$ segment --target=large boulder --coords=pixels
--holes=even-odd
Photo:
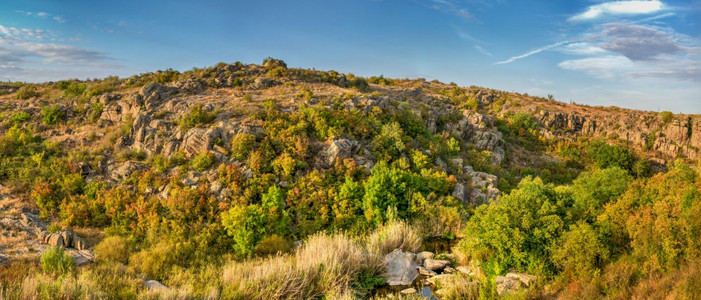
[[[384,277],[387,279],[387,283],[391,286],[403,286],[412,284],[414,280],[418,277],[419,273],[417,269],[418,266],[415,262],[415,254],[410,252],[405,252],[399,249],[396,249],[384,257],[385,269]]]
[[[154,280],[146,280],[144,283],[145,287],[150,291],[168,291],[169,289],[168,287],[158,281]]]
[[[184,135],[183,142],[180,146],[181,149],[189,159],[202,152],[213,150],[213,145],[217,140],[222,141],[224,138],[222,130],[219,128],[192,128]]]
[[[324,153],[325,161],[326,166],[331,166],[335,163],[336,159],[343,159],[351,157],[354,153],[358,150],[359,146],[357,141],[346,139],[338,139],[331,142],[331,143]]]

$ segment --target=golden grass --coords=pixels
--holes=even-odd
[[[320,233],[313,235],[294,255],[278,255],[264,259],[242,262],[233,262],[223,268],[222,275],[222,283],[225,295],[236,298],[259,299],[303,299],[324,296],[335,299],[345,299],[352,298],[353,292],[353,285],[359,274],[364,273],[376,274],[380,272],[382,265],[380,258],[371,254],[362,246],[344,234],[329,235]]]
[[[418,251],[422,243],[422,239],[418,232],[406,223],[397,221],[385,225],[379,228],[367,237],[366,244],[369,251],[378,255],[384,255],[396,249],[401,249],[404,251],[414,252]]]

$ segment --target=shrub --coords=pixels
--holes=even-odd
[[[96,101],[91,104],[92,111],[91,109],[90,119],[92,122],[96,122],[100,117],[104,109],[104,105],[100,102]]]
[[[242,161],[247,158],[249,153],[252,149],[255,143],[255,136],[251,134],[243,133],[237,133],[232,139],[232,143],[231,153],[232,157],[237,160]]]
[[[207,151],[206,152],[202,152],[197,155],[192,159],[191,164],[193,169],[200,172],[204,171],[210,168],[215,163],[216,159],[215,155],[211,152]]]
[[[119,262],[123,264],[127,264],[129,259],[130,251],[129,243],[126,237],[119,236],[109,236],[104,239],[96,246],[94,251],[97,259],[101,261],[112,262]]]
[[[191,108],[190,112],[186,115],[180,120],[180,126],[182,130],[186,131],[191,128],[204,124],[211,123],[216,117],[218,111],[207,112],[200,103]]]
[[[373,232],[368,236],[366,244],[368,249],[371,253],[375,253],[382,256],[393,251],[395,249],[400,249],[404,251],[414,252],[418,251],[422,243],[422,239],[418,233],[410,226],[404,222],[396,221],[380,227]]]
[[[24,111],[20,111],[13,114],[9,119],[9,123],[13,125],[19,124],[24,122],[30,119],[31,117],[32,116],[28,113]]]
[[[18,89],[15,95],[15,99],[24,100],[29,99],[35,97],[39,95],[35,86],[33,85],[24,85]]]
[[[659,115],[664,125],[666,125],[670,123],[674,118],[674,113],[673,113],[669,111],[662,111],[664,112],[660,112]]]
[[[291,251],[291,246],[289,241],[284,238],[277,235],[274,235],[263,238],[255,247],[254,250],[256,255],[261,256],[266,256],[276,254],[283,254],[287,253]]]
[[[44,124],[49,125],[54,125],[64,120],[65,116],[64,112],[56,105],[52,106],[47,106],[42,108],[40,112],[41,120]]]
[[[628,150],[620,146],[613,145],[609,145],[605,142],[601,140],[596,140],[587,145],[587,153],[592,160],[598,167],[602,169],[617,166],[620,168],[627,170],[631,170],[634,161],[634,157]]]
[[[52,247],[44,251],[41,256],[40,260],[42,268],[46,273],[59,274],[65,274],[71,272],[75,267],[75,263],[70,255],[66,253],[63,247],[57,246],[56,247]]]

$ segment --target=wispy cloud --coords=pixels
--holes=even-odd
[[[471,35],[464,32],[456,28],[457,33],[458,35],[461,39],[469,41],[473,43],[473,48],[477,50],[479,52],[487,56],[493,57],[493,54],[491,53],[482,46],[482,44],[486,44],[484,42],[480,40],[475,38]]]
[[[474,16],[467,9],[460,7],[455,3],[450,0],[431,0],[431,4],[430,6],[432,9],[447,13],[450,13],[464,19],[476,20]]]
[[[605,56],[584,58],[580,59],[567,60],[559,63],[558,66],[563,69],[584,72],[592,76],[600,78],[611,78],[616,76],[623,72],[631,70],[635,65],[628,59],[622,56],[616,55],[607,55]]]
[[[665,5],[659,0],[637,0],[633,1],[615,1],[598,4],[590,6],[585,11],[570,18],[569,21],[583,21],[596,19],[604,16],[619,15],[626,15],[649,14],[661,11],[661,10],[665,9]]]
[[[562,41],[556,43],[545,46],[531,51],[521,55],[515,56],[503,61],[496,62],[495,64],[507,64],[539,53],[570,43],[572,42],[568,41]]]
[[[27,16],[34,17],[42,19],[45,19],[50,18],[59,23],[65,23],[66,19],[61,16],[50,14],[52,13],[42,12],[44,11],[37,12],[25,11],[19,10],[14,11],[17,13],[23,14]]]
[[[670,55],[682,53],[683,49],[679,43],[671,33],[647,26],[623,24],[624,23],[611,23],[604,25],[603,36],[603,41],[601,48],[622,54],[630,59],[635,61],[656,59],[663,55]]]

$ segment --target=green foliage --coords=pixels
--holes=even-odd
[[[190,112],[181,119],[179,123],[181,129],[185,131],[191,128],[205,124],[211,123],[216,117],[218,113],[217,111],[206,111],[201,104],[197,104],[191,108]]]
[[[599,239],[597,233],[592,226],[585,222],[579,222],[569,227],[570,231],[564,232],[559,242],[554,246],[552,252],[554,263],[561,269],[563,273],[574,278],[584,278],[587,276],[592,276],[595,271],[600,269],[606,261],[608,257],[608,253],[606,248]]]
[[[247,158],[255,143],[255,136],[251,134],[243,133],[237,133],[232,139],[231,156],[236,159],[241,161]]]
[[[374,137],[373,144],[373,149],[383,155],[380,157],[398,157],[405,149],[404,132],[400,125],[396,121],[391,123],[382,125],[382,127],[379,134]]]
[[[24,111],[20,111],[15,113],[11,116],[10,117],[8,121],[9,124],[14,125],[20,124],[30,119],[31,115],[28,113]]]
[[[96,122],[100,117],[104,109],[104,105],[100,102],[96,101],[91,103],[91,110],[90,117],[89,117],[92,122]]]
[[[472,217],[466,225],[463,234],[465,238],[459,243],[458,248],[469,260],[482,262],[484,272],[490,275],[498,275],[503,273],[510,268],[515,268],[532,274],[553,275],[557,270],[550,258],[550,253],[553,245],[565,228],[565,215],[562,209],[563,201],[567,201],[568,193],[549,184],[545,184],[539,179],[524,178],[516,189],[512,190],[510,194],[501,197],[498,202],[478,207]]]
[[[85,91],[87,87],[85,84],[82,84],[74,80],[67,80],[65,81],[60,81],[56,84],[56,88],[62,91],[63,91],[65,96],[82,96]]]
[[[214,153],[207,151],[198,154],[192,159],[191,164],[192,168],[197,171],[202,172],[208,169],[213,166],[216,160]]]
[[[46,273],[57,274],[65,274],[71,272],[75,269],[75,263],[70,255],[66,253],[63,247],[57,246],[48,249],[43,252],[40,259],[42,268]]]
[[[52,106],[46,106],[42,108],[40,112],[41,120],[44,124],[51,126],[63,121],[65,117],[65,113],[61,109],[61,108],[56,105]]]
[[[525,135],[525,133],[536,128],[538,124],[534,117],[530,114],[525,112],[520,112],[515,114],[515,115],[511,117],[511,131],[518,135]]]
[[[589,221],[593,221],[602,212],[605,205],[616,200],[622,194],[626,191],[633,179],[626,171],[616,167],[605,169],[600,169],[591,173],[587,172],[581,173],[577,179],[573,182],[572,190],[573,207],[570,213],[574,215],[574,219],[581,219]]]
[[[586,148],[587,153],[593,162],[600,168],[618,167],[627,170],[631,170],[634,162],[634,156],[626,149],[620,146],[613,145],[609,145],[605,142],[601,140],[594,140]]]
[[[284,238],[277,235],[271,235],[273,236],[268,236],[260,240],[260,242],[255,246],[254,251],[257,256],[266,256],[278,254],[283,254],[287,253],[291,251],[292,247],[290,242]]]
[[[664,125],[666,125],[670,123],[674,118],[674,113],[673,113],[669,111],[662,111],[664,112],[660,112],[659,115]]]
[[[22,100],[26,100],[35,97],[39,96],[39,94],[35,86],[27,84],[20,87],[15,94],[14,98],[17,99]]]

